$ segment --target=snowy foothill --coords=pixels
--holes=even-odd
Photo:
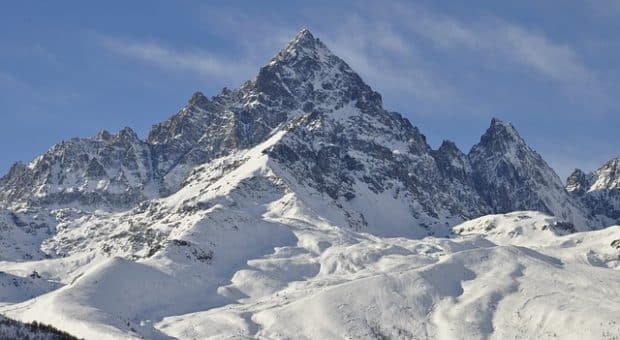
[[[120,219],[151,226],[165,239],[162,249],[151,256],[133,260],[106,256],[83,257],[87,250],[102,247],[105,238],[95,237],[63,258],[19,263],[1,262],[0,269],[19,277],[36,269],[60,285],[34,289],[33,285],[22,285],[20,296],[37,295],[4,302],[1,313],[22,321],[39,320],[81,337],[94,339],[130,337],[197,339],[212,338],[303,338],[310,339],[357,338],[361,339],[394,338],[406,339],[417,338],[512,338],[611,339],[620,332],[619,289],[620,227],[575,233],[559,220],[543,213],[528,211],[486,216],[456,225],[449,237],[424,237],[406,232],[388,219],[385,225],[375,225],[389,208],[375,203],[387,198],[363,191],[348,203],[367,213],[373,224],[363,231],[344,227],[346,215],[330,207],[319,193],[288,180],[280,167],[261,151],[283,137],[277,134],[257,148],[211,164],[196,171],[191,184],[155,205],[175,224],[174,228],[142,211],[104,215],[70,228],[73,236],[93,230],[92,225],[113,225]],[[117,238],[119,244],[132,237],[129,227],[126,235]],[[221,168],[238,164],[242,164],[222,173]]]

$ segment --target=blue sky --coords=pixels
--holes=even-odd
[[[144,137],[152,125],[175,113],[197,89],[212,96],[225,86],[233,87],[250,78],[301,28],[308,28],[354,68],[366,82],[382,94],[386,108],[402,113],[424,132],[434,148],[444,139],[452,139],[465,152],[478,141],[493,116],[512,122],[526,140],[565,178],[575,166],[591,171],[620,152],[620,0],[575,1],[488,1],[406,1],[400,2],[328,1],[214,2],[192,1],[115,1],[95,2],[73,1],[22,1],[3,4],[0,19],[0,170],[3,174],[15,160],[28,161],[64,138],[91,136],[103,128],[114,131],[129,125]]]

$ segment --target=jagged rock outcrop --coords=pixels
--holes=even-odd
[[[566,190],[570,193],[577,195],[581,195],[585,193],[589,190],[591,180],[588,175],[579,169],[575,169],[571,175],[567,179],[566,186]]]
[[[277,70],[278,75],[285,74],[279,81],[297,102],[303,102],[303,113],[291,119],[285,128],[287,132],[281,141],[266,151],[273,158],[285,166],[297,180],[324,193],[334,200],[352,201],[367,189],[377,195],[386,193],[395,199],[405,202],[410,208],[410,213],[421,220],[428,218],[440,220],[478,216],[488,212],[487,208],[471,188],[468,175],[452,176],[439,168],[445,165],[439,162],[452,162],[451,157],[459,158],[458,151],[453,156],[445,148],[437,153],[432,150],[419,130],[400,114],[385,110],[382,105],[381,97],[362,81],[360,77],[342,60],[334,55],[317,39],[313,38],[309,32],[303,30],[293,43],[279,53],[268,65],[269,70]],[[465,169],[469,169],[468,164],[461,164]]]
[[[592,173],[587,174],[578,168],[571,174],[567,180],[566,190],[574,197],[581,201],[588,209],[592,216],[597,216],[604,219],[608,223],[620,223],[620,157],[610,160],[598,169]]]
[[[190,169],[195,166],[237,150],[253,146],[264,140],[276,128],[292,117],[305,113],[318,112],[341,108],[345,103],[355,100],[362,109],[370,110],[381,106],[381,97],[368,86],[339,58],[333,55],[321,41],[314,38],[308,30],[303,30],[265,66],[261,68],[255,80],[245,82],[238,90],[225,89],[218,95],[210,99],[199,93],[194,94],[186,107],[168,120],[153,127],[146,141],[153,146],[157,172],[165,179],[166,187],[171,191],[175,191]]]
[[[547,164],[540,155],[530,148],[520,136],[512,125],[494,118],[489,128],[481,138],[480,142],[473,146],[468,156],[473,169],[474,184],[477,192],[481,195],[494,212],[499,213],[522,210],[535,210],[545,212],[581,225],[587,224],[582,207],[568,195],[559,177]]]
[[[83,207],[113,209],[129,208],[140,201],[158,196],[159,184],[151,166],[151,150],[145,142],[141,141],[133,130],[126,128],[114,135],[104,130],[92,138],[75,138],[53,146],[48,152],[36,158],[27,165],[18,163],[12,167],[8,174],[0,179],[0,202],[5,206],[19,207],[40,206],[59,208],[76,206]]]

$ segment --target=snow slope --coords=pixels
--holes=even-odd
[[[538,212],[519,212],[487,216],[455,226],[451,238],[422,237],[424,228],[411,223],[406,229],[389,224],[357,229],[347,227],[346,209],[334,209],[333,203],[314,189],[299,184],[264,152],[284,137],[278,132],[256,148],[214,161],[193,171],[188,185],[175,194],[126,213],[102,214],[68,227],[57,237],[67,240],[82,240],[63,253],[65,258],[38,261],[34,268],[60,268],[41,271],[50,277],[64,278],[63,287],[29,300],[3,306],[2,313],[22,321],[40,320],[87,339],[146,338],[161,339],[172,337],[184,339],[227,338],[305,339],[458,338],[520,338],[611,339],[620,333],[619,289],[620,227],[565,235],[573,226]],[[377,196],[370,191],[355,198],[366,213],[381,215],[386,206],[372,204]],[[143,230],[131,229],[131,225],[148,225],[159,244],[138,237]],[[0,264],[13,273],[32,269],[33,262]],[[112,253],[122,257],[106,257],[105,249]],[[384,229],[383,237],[370,233]],[[418,239],[409,231],[419,228]],[[82,258],[91,249],[91,258]],[[114,244],[107,243],[113,234]]]
[[[496,236],[504,240],[515,228],[528,237],[531,248],[490,241],[478,235],[466,235],[448,239],[430,238],[415,240],[399,238],[382,239],[360,233],[339,244],[333,244],[311,261],[298,250],[276,251],[272,256],[248,262],[254,275],[243,274],[243,280],[233,283],[234,287],[253,285],[255,292],[236,303],[207,311],[166,318],[156,326],[161,330],[177,338],[265,338],[328,339],[351,338],[367,339],[398,338],[478,339],[485,338],[508,339],[515,338],[612,339],[620,335],[618,282],[620,275],[617,269],[619,250],[611,246],[611,240],[620,238],[620,227],[559,237],[550,232],[542,237],[533,235],[537,229],[554,222],[552,218],[533,212],[518,212],[521,223],[516,223],[513,216],[484,217],[502,226]],[[300,260],[304,258],[306,263],[316,263],[320,269],[313,277],[303,280],[289,280],[288,285],[281,289],[282,272],[300,272]],[[606,267],[583,260],[592,252],[616,258]]]

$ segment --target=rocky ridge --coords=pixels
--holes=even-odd
[[[620,218],[620,157],[610,160],[595,171],[589,174],[584,173],[581,169],[577,169],[568,177],[567,181],[566,190],[586,207],[592,217],[598,217],[603,219],[610,223],[617,223]]]
[[[537,210],[552,214],[574,224],[576,229],[584,230],[618,218],[614,213],[607,217],[607,203],[592,203],[593,199],[582,199],[564,188],[559,178],[537,153],[528,146],[511,124],[495,119],[478,144],[466,155],[453,142],[445,141],[437,151],[431,148],[422,133],[401,115],[384,109],[380,95],[364,82],[353,70],[307,30],[303,30],[260,70],[256,78],[246,82],[237,89],[226,89],[210,99],[197,91],[177,114],[154,126],[144,142],[129,127],[115,134],[104,131],[91,138],[75,139],[60,143],[28,164],[16,163],[0,181],[0,206],[28,221],[29,232],[36,229],[53,238],[45,241],[47,249],[55,249],[49,256],[65,254],[74,244],[65,240],[60,244],[54,242],[56,232],[62,234],[85,219],[99,219],[103,216],[129,216],[158,206],[158,199],[172,195],[192,183],[198,171],[218,159],[226,160],[228,172],[244,163],[240,155],[281,132],[281,137],[261,151],[285,171],[282,176],[325,197],[337,214],[346,217],[344,224],[355,229],[398,235],[414,229],[413,235],[449,233],[449,226],[461,221],[492,213],[501,213],[519,210]],[[166,236],[149,234],[137,224],[127,236],[139,244],[146,242],[163,244]],[[382,201],[383,206],[397,205],[400,213],[395,215],[389,209],[365,211],[371,201]],[[33,243],[35,248],[43,242],[40,237]]]

